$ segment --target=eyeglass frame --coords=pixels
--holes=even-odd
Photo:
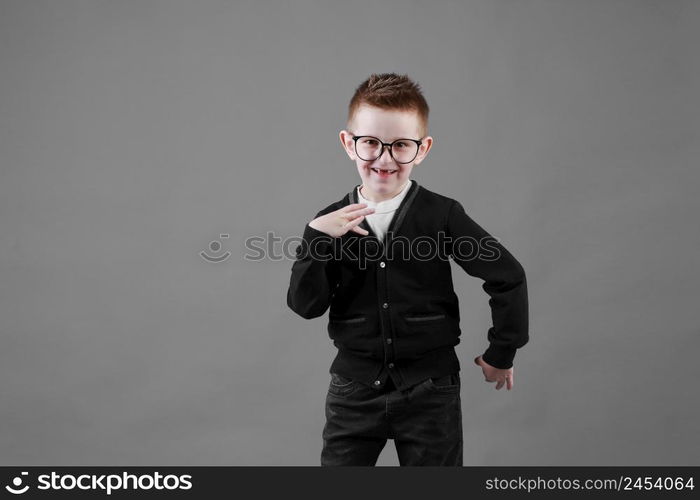
[[[360,158],[364,161],[375,161],[379,159],[383,155],[386,146],[389,146],[389,154],[393,160],[400,164],[407,164],[413,162],[417,156],[420,150],[420,146],[423,144],[422,139],[418,140],[406,138],[401,138],[397,139],[390,143],[386,143],[377,137],[376,136],[366,135],[359,136],[353,135],[352,137],[354,144],[355,153],[359,155],[357,151],[357,140],[366,137],[370,137],[377,140],[381,145],[381,152],[378,157],[372,160],[367,160]],[[400,141],[410,141],[416,143],[418,147],[417,147],[415,156],[410,161],[406,162],[400,162],[394,158],[392,151],[393,145]]]

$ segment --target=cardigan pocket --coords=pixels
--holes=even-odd
[[[408,322],[420,322],[440,320],[445,318],[447,316],[444,314],[433,314],[431,315],[427,315],[415,316],[405,317],[404,319]]]
[[[365,322],[367,318],[364,316],[359,316],[357,317],[342,318],[336,317],[329,317],[329,322],[340,324],[349,324],[360,323]]]
[[[337,348],[351,350],[361,356],[368,357],[379,357],[383,356],[382,345],[378,341],[380,337],[378,330],[379,326],[367,316],[363,315],[356,315],[352,316],[329,316],[328,327],[328,333],[334,344]]]
[[[456,345],[458,341],[455,334],[454,321],[443,313],[422,314],[404,315],[400,317],[401,323],[397,327],[397,340],[394,346],[398,358],[415,359],[419,358],[431,351]]]

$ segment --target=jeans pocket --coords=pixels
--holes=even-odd
[[[331,380],[329,386],[329,393],[339,396],[345,396],[351,393],[355,389],[356,385],[356,381],[344,376],[337,373],[331,372]]]
[[[461,387],[461,381],[458,373],[455,373],[435,378],[431,377],[426,381],[426,385],[431,392],[443,394],[459,394]]]

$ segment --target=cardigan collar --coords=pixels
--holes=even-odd
[[[415,179],[408,180],[411,184],[393,216],[387,231],[387,235],[391,232],[394,236],[398,231],[420,187]],[[344,197],[348,204],[359,203],[358,198],[358,188],[362,185],[358,184]],[[369,234],[379,241],[376,235],[372,230],[365,219],[359,225],[370,233]],[[385,234],[383,242],[381,241],[383,248],[385,245],[387,236]]]

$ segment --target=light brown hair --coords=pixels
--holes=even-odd
[[[395,73],[382,73],[380,74],[372,74],[357,87],[348,107],[347,126],[351,127],[354,116],[359,107],[364,104],[387,110],[416,111],[419,121],[419,131],[422,137],[427,136],[428,128],[429,107],[422,93],[420,85],[412,80],[406,75],[399,75]]]

